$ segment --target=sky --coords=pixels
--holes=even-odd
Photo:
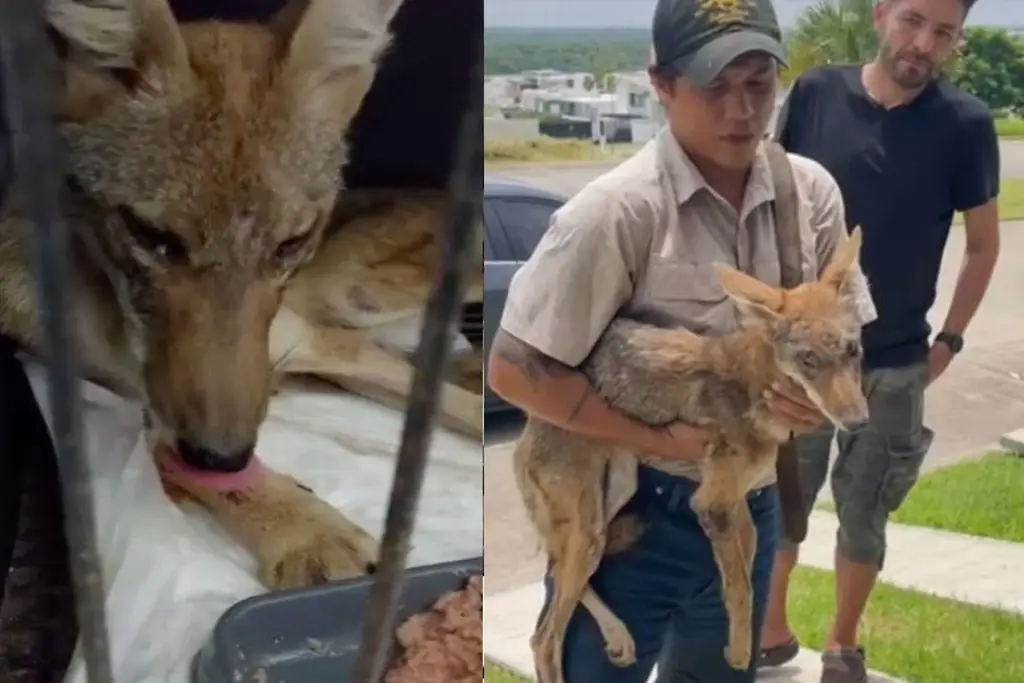
[[[606,27],[648,27],[656,0],[485,0],[485,26],[548,28]],[[1024,0],[980,0],[972,11],[967,24],[1024,27]],[[790,26],[802,9],[814,4],[814,0],[773,0],[781,22],[785,26]]]

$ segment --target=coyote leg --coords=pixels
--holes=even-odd
[[[753,593],[751,577],[755,532],[744,494],[736,488],[736,472],[732,469],[739,459],[720,449],[711,459],[702,474],[702,483],[693,497],[691,505],[710,541],[720,576],[724,606],[729,621],[728,642],[724,653],[727,663],[735,669],[744,670],[749,667],[752,655],[752,605]]]
[[[570,534],[565,540],[564,552],[559,559],[553,561],[551,570],[553,590],[549,607],[532,641],[538,673],[538,683],[563,683],[563,642],[568,624],[585,591],[591,572],[592,559],[600,556],[600,552],[592,544],[575,534]]]
[[[267,469],[259,482],[247,490],[225,493],[203,489],[189,489],[182,492],[202,506],[240,541],[251,549],[259,560],[259,580],[269,589],[304,587],[334,580],[360,576],[372,572],[378,555],[377,542],[371,535],[289,476]],[[179,485],[164,484],[172,488],[172,497],[181,497]]]
[[[309,322],[286,306],[282,306],[271,328],[271,352],[280,372],[287,374],[311,374],[331,382],[349,391],[392,407],[404,407],[411,391],[414,368],[409,362],[385,351],[370,341],[371,330],[327,326]],[[440,420],[442,425],[474,438],[482,437],[482,400],[481,395],[447,383],[442,386],[440,398]]]
[[[588,584],[585,588],[580,602],[593,616],[606,643],[606,653],[610,661],[617,666],[626,667],[636,662],[635,643],[627,627],[611,610]]]
[[[625,624],[619,619],[589,585],[589,579],[597,568],[602,554],[603,538],[591,528],[566,529],[558,556],[553,556],[551,573],[553,588],[551,602],[532,642],[539,678],[537,683],[564,683],[563,665],[564,661],[563,646],[568,625],[578,605],[582,604],[593,617],[604,640],[606,654],[612,663],[621,668],[635,663],[635,643]]]

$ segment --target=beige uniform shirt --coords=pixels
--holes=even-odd
[[[530,259],[513,278],[501,323],[504,330],[547,355],[573,367],[584,360],[615,314],[622,308],[657,308],[679,319],[694,333],[724,333],[737,326],[736,309],[714,277],[713,263],[724,262],[777,287],[780,283],[780,260],[776,244],[772,204],[774,193],[768,162],[762,148],[757,154],[740,212],[712,190],[666,128],[629,160],[591,182],[553,215],[551,225]],[[838,245],[847,239],[843,201],[837,183],[820,164],[790,153],[800,206],[804,278],[817,278]],[[644,462],[665,472],[700,480],[696,463],[649,457]],[[856,279],[858,314],[863,325],[877,316],[862,272]],[[631,497],[635,486],[635,466],[617,496]],[[760,486],[774,482],[774,474]]]

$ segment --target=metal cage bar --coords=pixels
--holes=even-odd
[[[49,372],[50,407],[64,498],[68,548],[88,680],[92,683],[112,683],[100,561],[98,555],[92,497],[81,439],[81,415],[77,351],[71,330],[66,284],[68,267],[67,234],[60,210],[63,153],[53,121],[56,65],[46,35],[43,2],[0,2],[0,62],[3,66],[7,113],[14,147],[15,178],[32,178],[26,193],[34,225],[31,238],[37,292],[43,305],[46,340],[51,350]],[[443,252],[443,262],[428,303],[390,496],[379,563],[372,589],[355,676],[357,683],[375,683],[381,679],[394,631],[398,596],[403,582],[445,366],[459,317],[465,269],[481,266],[479,225],[482,208],[482,90],[471,88],[472,98],[461,123],[449,190],[451,205]],[[474,79],[482,81],[483,47],[478,43],[472,71]]]
[[[448,187],[451,205],[443,252],[443,264],[430,296],[415,361],[415,372],[392,487],[376,576],[371,591],[360,651],[355,670],[355,683],[377,683],[381,679],[395,628],[395,616],[421,491],[444,369],[460,314],[464,275],[467,267],[482,267],[482,236],[479,231],[482,208],[483,172],[483,87],[471,89],[471,99],[461,121],[454,158],[454,167]],[[472,69],[473,82],[483,82],[483,45],[478,43]]]
[[[66,536],[78,621],[89,683],[113,683],[104,606],[105,600],[87,463],[82,445],[78,354],[72,329],[67,282],[68,239],[60,208],[63,180],[63,152],[54,121],[57,67],[46,33],[44,2],[6,0],[0,3],[0,63],[2,67],[6,109],[13,149],[14,182],[31,182],[24,193],[33,224],[30,237],[35,285],[42,308],[44,335],[49,353],[48,383],[53,436],[64,502]]]

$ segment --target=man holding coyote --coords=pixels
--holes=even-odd
[[[632,472],[609,474],[606,510],[637,518],[644,527],[630,548],[604,558],[589,580],[594,593],[623,623],[635,642],[635,652],[617,653],[615,665],[602,655],[605,625],[577,611],[564,633],[564,678],[568,683],[645,682],[658,658],[659,680],[725,683],[754,680],[752,657],[738,666],[722,657],[728,630],[714,557],[702,524],[691,508],[709,432],[680,422],[654,428],[610,407],[579,369],[619,312],[656,308],[696,334],[716,336],[735,330],[737,317],[716,279],[716,261],[750,274],[768,285],[779,286],[781,265],[773,216],[774,184],[765,147],[760,144],[774,108],[777,72],[784,55],[777,20],[770,2],[727,3],[710,0],[660,0],[654,16],[654,61],[649,72],[670,124],[659,137],[631,159],[583,189],[558,212],[538,249],[514,280],[492,354],[489,377],[495,391],[533,416],[567,431],[649,456]],[[848,240],[842,196],[833,179],[818,163],[790,154],[800,219],[798,267],[807,281],[821,276]],[[751,484],[747,502],[757,537],[753,558],[753,638],[755,643],[768,592],[777,527],[773,470]],[[769,391],[770,421],[798,434],[814,430],[824,419],[816,403],[790,382],[781,382]],[[874,319],[874,308],[855,263],[850,278],[838,275],[843,301],[858,325]],[[542,681],[547,662],[537,662]]]
[[[777,366],[780,378],[763,395],[770,422],[798,437],[802,480],[810,462],[825,469],[832,431],[848,427],[833,408],[843,402],[812,380],[823,368],[791,365],[792,329],[818,323],[821,339],[836,339],[845,315],[868,327],[864,383],[872,417],[856,437],[878,432],[877,416],[909,420],[905,430],[921,435],[921,391],[947,365],[992,270],[978,263],[946,331],[928,357],[926,312],[930,305],[944,238],[928,236],[930,250],[911,327],[925,328],[911,366],[873,367],[880,331],[900,327],[900,311],[886,305],[907,283],[892,280],[905,270],[887,262],[870,276],[886,283],[880,321],[857,264],[843,272],[853,249],[847,229],[863,220],[869,256],[878,253],[879,230],[898,232],[861,209],[869,195],[851,190],[854,206],[845,206],[839,185],[825,167],[803,155],[819,148],[792,145],[804,118],[783,130],[789,164],[780,165],[773,146],[761,144],[775,102],[777,70],[784,58],[776,16],[769,0],[659,0],[653,21],[654,55],[650,76],[668,118],[668,128],[632,158],[583,189],[555,214],[548,233],[513,282],[491,359],[489,377],[495,391],[530,415],[516,452],[517,481],[550,558],[546,602],[533,643],[541,683],[644,682],[658,664],[658,681],[753,682],[757,665],[787,662],[797,650],[777,604],[773,641],[758,658],[735,650],[736,588],[729,588],[719,545],[730,524],[706,512],[700,499],[709,468],[723,460],[711,430],[662,419],[651,420],[647,385],[676,382],[660,368],[688,366],[706,413],[729,400],[711,390],[729,371],[699,355],[740,326],[779,333],[775,352],[748,359],[734,356],[740,383],[757,384],[758,365]],[[752,592],[748,637],[760,642],[778,531],[774,471],[743,490],[756,536],[744,590]],[[949,218],[953,209],[966,210],[975,243],[991,244],[998,173],[990,153],[960,160],[975,172],[944,176],[955,189],[948,213],[918,191],[902,203]],[[955,37],[962,27],[963,11],[951,21],[923,0],[883,0],[876,12],[881,23],[903,4],[914,14],[900,17],[904,32]],[[796,191],[797,267],[803,280],[838,287],[829,294],[809,283],[785,293],[787,265],[780,177],[791,172]],[[602,463],[603,504],[591,513],[608,530],[603,540],[567,541],[568,529],[597,534],[577,509],[590,504],[583,484],[587,449]],[[824,659],[823,681],[849,683],[865,681],[863,654],[854,643],[834,642]],[[598,554],[580,561],[579,603],[561,631],[552,614],[562,609],[558,583],[566,581],[565,555]],[[652,308],[693,333],[685,343],[652,342],[666,338],[628,320]],[[841,537],[877,529],[840,513]],[[877,403],[881,394],[917,406],[908,412]],[[918,90],[934,73],[915,64],[905,68],[922,77]],[[828,343],[799,359],[821,363]],[[820,490],[821,477],[809,480],[808,501]],[[806,444],[823,442],[826,447],[808,457]],[[620,453],[637,454],[629,467],[617,461]],[[934,40],[933,64],[941,60],[941,40]],[[809,299],[831,300],[812,314]],[[744,397],[741,410],[755,411],[754,398]],[[921,46],[896,45],[917,58]],[[823,120],[815,119],[814,135],[825,136]],[[974,113],[974,104],[959,96],[960,107]],[[912,185],[917,171],[898,170]],[[738,269],[765,283],[744,282]],[[990,142],[981,118],[979,141]],[[861,367],[860,343],[850,350]],[[840,110],[845,97],[830,95]]]

